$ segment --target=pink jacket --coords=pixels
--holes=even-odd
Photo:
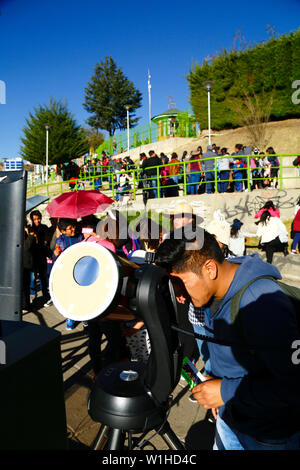
[[[256,213],[254,217],[256,218],[260,218],[263,212],[267,210],[268,210],[270,214],[272,217],[276,217],[280,218],[280,213],[278,209],[276,208],[275,210],[271,208],[270,209],[262,208]]]

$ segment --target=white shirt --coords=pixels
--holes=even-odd
[[[229,241],[229,245],[228,247],[231,252],[236,256],[242,256],[244,255],[245,247],[245,237],[255,237],[256,235],[239,230],[236,237],[230,237]]]
[[[288,238],[288,234],[285,226],[281,220],[277,217],[270,217],[270,219],[265,223],[267,224],[259,223],[256,235],[257,237],[261,238],[261,243],[267,243],[275,239],[275,238],[284,234]]]

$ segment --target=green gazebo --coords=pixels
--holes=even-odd
[[[158,125],[158,141],[164,140],[171,137],[197,137],[197,125],[195,117],[191,114],[187,112],[183,112],[175,108],[172,108],[152,118],[153,122]]]

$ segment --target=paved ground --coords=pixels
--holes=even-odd
[[[62,367],[64,380],[65,399],[69,445],[70,449],[84,449],[88,450],[91,446],[99,429],[99,424],[92,421],[87,410],[87,402],[92,384],[92,372],[87,349],[87,337],[82,324],[78,324],[74,330],[68,332],[65,328],[65,320],[54,306],[46,308],[42,306],[33,312],[28,313],[23,316],[24,321],[47,326],[61,332]],[[185,442],[187,447],[196,450],[211,450],[213,441],[214,425],[207,421],[206,412],[200,405],[189,401],[190,393],[187,386],[185,387],[179,384],[173,392],[173,401],[168,420],[172,428],[181,440]],[[167,450],[168,446],[160,436],[155,436],[151,441],[158,450]],[[288,265],[294,261],[290,255],[285,258],[281,255],[277,255],[280,262]],[[300,268],[299,272],[299,278],[293,280],[283,279],[288,283],[300,287]],[[153,436],[151,431],[148,436]]]

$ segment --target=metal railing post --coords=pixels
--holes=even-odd
[[[216,158],[218,157],[213,157],[214,159],[214,171],[215,179],[214,183],[215,189],[215,193],[218,193],[218,185],[217,168],[217,162]]]
[[[183,161],[183,180],[184,192],[184,196],[188,195],[187,194],[187,190],[186,173],[186,163],[187,162]]]
[[[250,181],[251,174],[250,173],[250,157],[251,156],[247,155],[247,188],[250,193],[251,188]]]
[[[160,180],[159,176],[160,172],[159,169],[160,171],[160,167],[158,167],[156,168],[157,172],[156,177],[157,183],[156,185],[157,197],[160,198]]]
[[[136,183],[135,174],[136,170],[134,168],[133,173],[133,192],[134,200],[136,200]]]

